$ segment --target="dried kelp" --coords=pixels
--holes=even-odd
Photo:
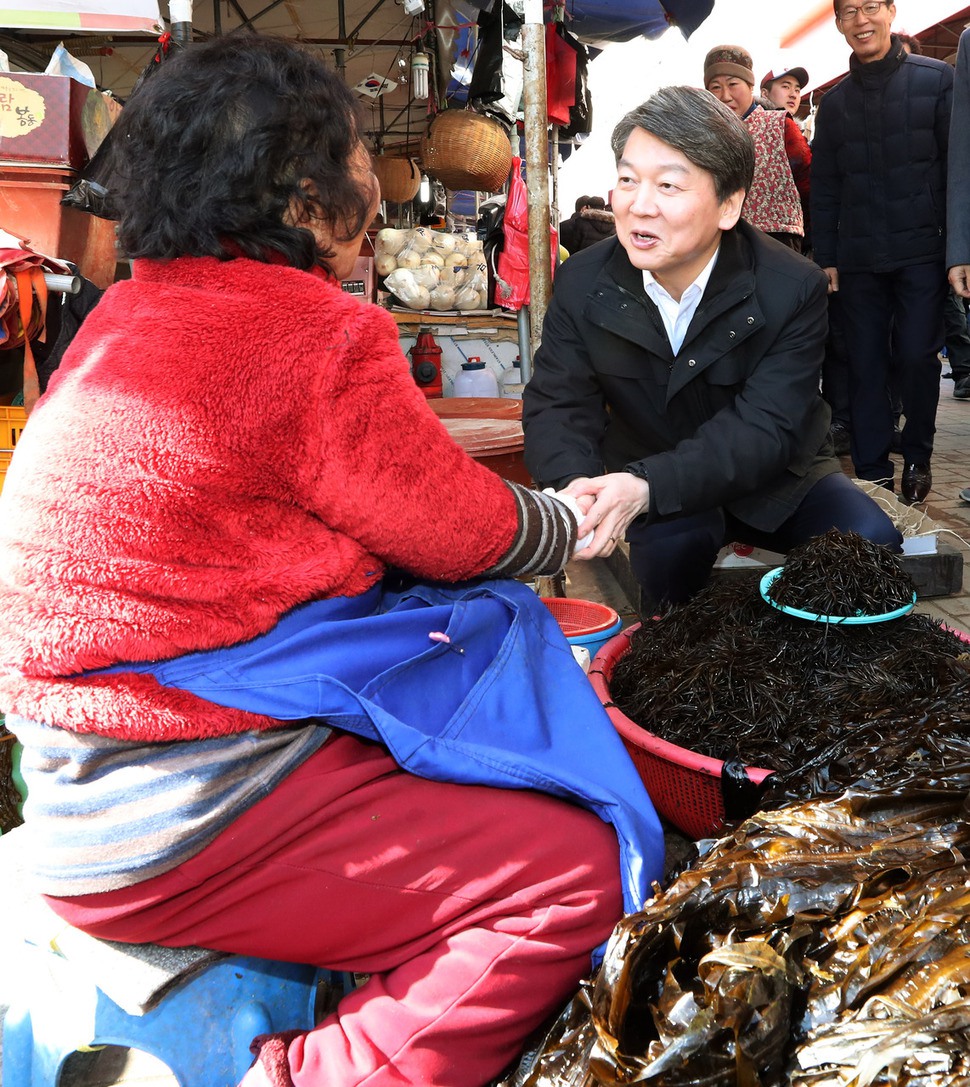
[[[819,743],[837,737],[847,722],[860,721],[942,697],[969,674],[968,645],[936,621],[918,612],[890,622],[852,626],[816,623],[788,616],[765,603],[759,592],[758,574],[716,580],[686,604],[671,608],[633,633],[628,651],[615,665],[609,685],[611,698],[628,718],[672,743],[715,758],[784,771],[802,765]],[[804,595],[797,606],[845,609],[860,604],[887,610],[900,598],[891,593],[891,569],[873,578],[878,590],[865,597],[854,591],[851,605]],[[806,547],[792,552],[786,563],[813,566]],[[836,551],[845,560],[844,534],[837,534]],[[852,587],[865,580],[857,571],[845,583]],[[821,550],[828,538],[812,542]],[[892,563],[894,556],[877,547]],[[904,581],[911,599],[911,581]]]
[[[789,553],[780,573],[767,594],[779,604],[820,615],[837,616],[876,615],[890,612],[913,601],[914,583],[893,553],[853,532],[844,533],[834,528]]]
[[[792,801],[759,813],[721,840],[639,913],[625,918],[616,929],[591,992],[581,994],[562,1018],[569,1032],[554,1030],[516,1087],[612,1086],[644,1081],[663,1087],[688,1084],[820,1087],[966,1084],[970,1064],[970,869],[964,859],[970,849],[967,796],[970,785],[970,718],[929,714],[887,764],[869,748],[875,735],[859,733],[839,746],[839,769],[847,778],[864,769],[867,774],[833,797]]]
[[[769,777],[760,812],[714,843],[639,913],[624,918],[614,931],[601,970],[568,1007],[537,1052],[521,1065],[508,1087],[619,1087],[639,1082],[665,1087],[966,1087],[970,1080],[970,713],[970,675],[957,676],[938,696],[879,712],[804,745],[805,763]]]

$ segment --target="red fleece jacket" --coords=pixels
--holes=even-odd
[[[391,564],[433,580],[458,580],[484,572],[511,546],[517,525],[515,498],[499,477],[474,462],[453,442],[414,384],[390,314],[348,295],[322,276],[244,259],[182,258],[168,263],[135,262],[132,280],[114,285],[81,328],[19,442],[0,500],[0,708],[65,728],[139,740],[186,739],[278,725],[276,721],[222,708],[158,686],[151,677],[69,679],[72,674],[125,661],[157,660],[246,640],[271,628],[282,613],[313,598],[362,594]]]

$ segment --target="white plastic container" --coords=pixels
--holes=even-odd
[[[477,357],[470,357],[468,361],[462,364],[461,372],[456,376],[454,383],[454,396],[459,397],[488,397],[495,398],[499,396],[499,391],[497,379],[494,373]]]
[[[521,400],[523,395],[524,385],[521,379],[521,366],[515,365],[507,371],[503,376],[501,387],[501,394],[504,398]]]

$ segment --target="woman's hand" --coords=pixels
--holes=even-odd
[[[594,533],[592,541],[583,549],[576,552],[574,557],[586,560],[610,554],[625,534],[627,528],[634,518],[649,510],[649,485],[645,480],[626,472],[616,472],[593,478],[581,477],[571,481],[563,492],[576,499],[586,511],[585,518],[579,527],[579,537],[583,537],[590,532]]]

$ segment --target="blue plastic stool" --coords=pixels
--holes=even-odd
[[[182,1087],[234,1087],[254,1061],[248,1046],[256,1035],[292,1029],[308,1030],[314,1026],[314,1010],[319,972],[315,967],[236,956],[220,959],[175,986],[144,1014],[129,1014],[110,999],[77,966],[51,952],[34,948],[25,1002],[9,1008],[3,1026],[2,1087],[56,1087],[65,1059],[80,1049],[103,1045],[116,1045],[148,1053],[166,1064]]]

